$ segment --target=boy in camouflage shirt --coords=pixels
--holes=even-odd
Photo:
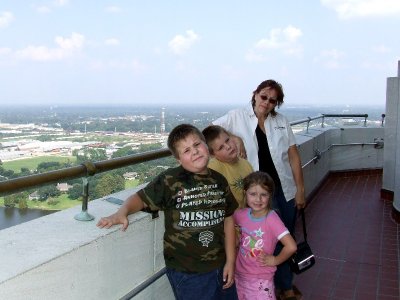
[[[129,197],[116,213],[101,219],[96,225],[101,228],[108,228],[116,224],[122,224],[122,231],[128,227],[127,215],[148,207],[152,210],[163,210],[165,215],[164,256],[167,269],[167,275],[172,287],[176,299],[237,299],[236,290],[234,283],[235,245],[235,231],[232,216],[237,206],[226,179],[219,173],[207,168],[209,154],[204,137],[196,127],[184,123],[174,128],[168,138],[168,147],[176,159],[180,162],[180,166],[166,170],[158,176],[144,188]]]

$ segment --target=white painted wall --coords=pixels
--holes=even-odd
[[[398,146],[400,143],[400,119],[399,121],[400,113],[400,60],[398,63],[398,76],[396,77],[387,78],[386,104],[385,133],[385,149],[384,154],[385,160],[383,174],[383,188],[390,191],[394,192],[394,196],[393,207],[400,213],[400,147]]]

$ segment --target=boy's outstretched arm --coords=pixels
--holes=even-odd
[[[98,228],[109,228],[113,225],[122,224],[121,228],[124,232],[127,228],[129,223],[127,216],[132,213],[138,212],[147,206],[141,199],[137,193],[136,193],[127,198],[127,199],[121,207],[117,212],[109,216],[101,218],[97,224]]]
[[[223,286],[224,289],[228,288],[233,285],[234,281],[235,264],[236,256],[236,237],[234,223],[233,216],[225,217],[224,224],[225,241],[226,263],[223,272],[224,285]]]

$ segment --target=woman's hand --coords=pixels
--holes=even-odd
[[[306,204],[304,191],[298,189],[295,195],[295,204],[298,210],[299,209],[305,208]]]
[[[244,159],[247,159],[247,155],[243,140],[239,137],[232,134],[231,133],[231,137],[234,141],[237,147],[238,151],[238,156]]]

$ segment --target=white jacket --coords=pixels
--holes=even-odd
[[[265,127],[268,144],[270,150],[271,156],[280,179],[285,197],[288,202],[295,197],[296,191],[296,187],[291,167],[289,162],[288,151],[289,147],[296,144],[295,138],[288,120],[282,114],[278,113],[273,117],[270,113],[264,123]],[[257,117],[254,112],[251,102],[246,108],[231,110],[225,115],[212,122],[215,125],[219,125],[238,137],[242,138],[246,149],[247,158],[254,170],[259,170],[258,151],[258,145],[255,131],[258,123]]]

